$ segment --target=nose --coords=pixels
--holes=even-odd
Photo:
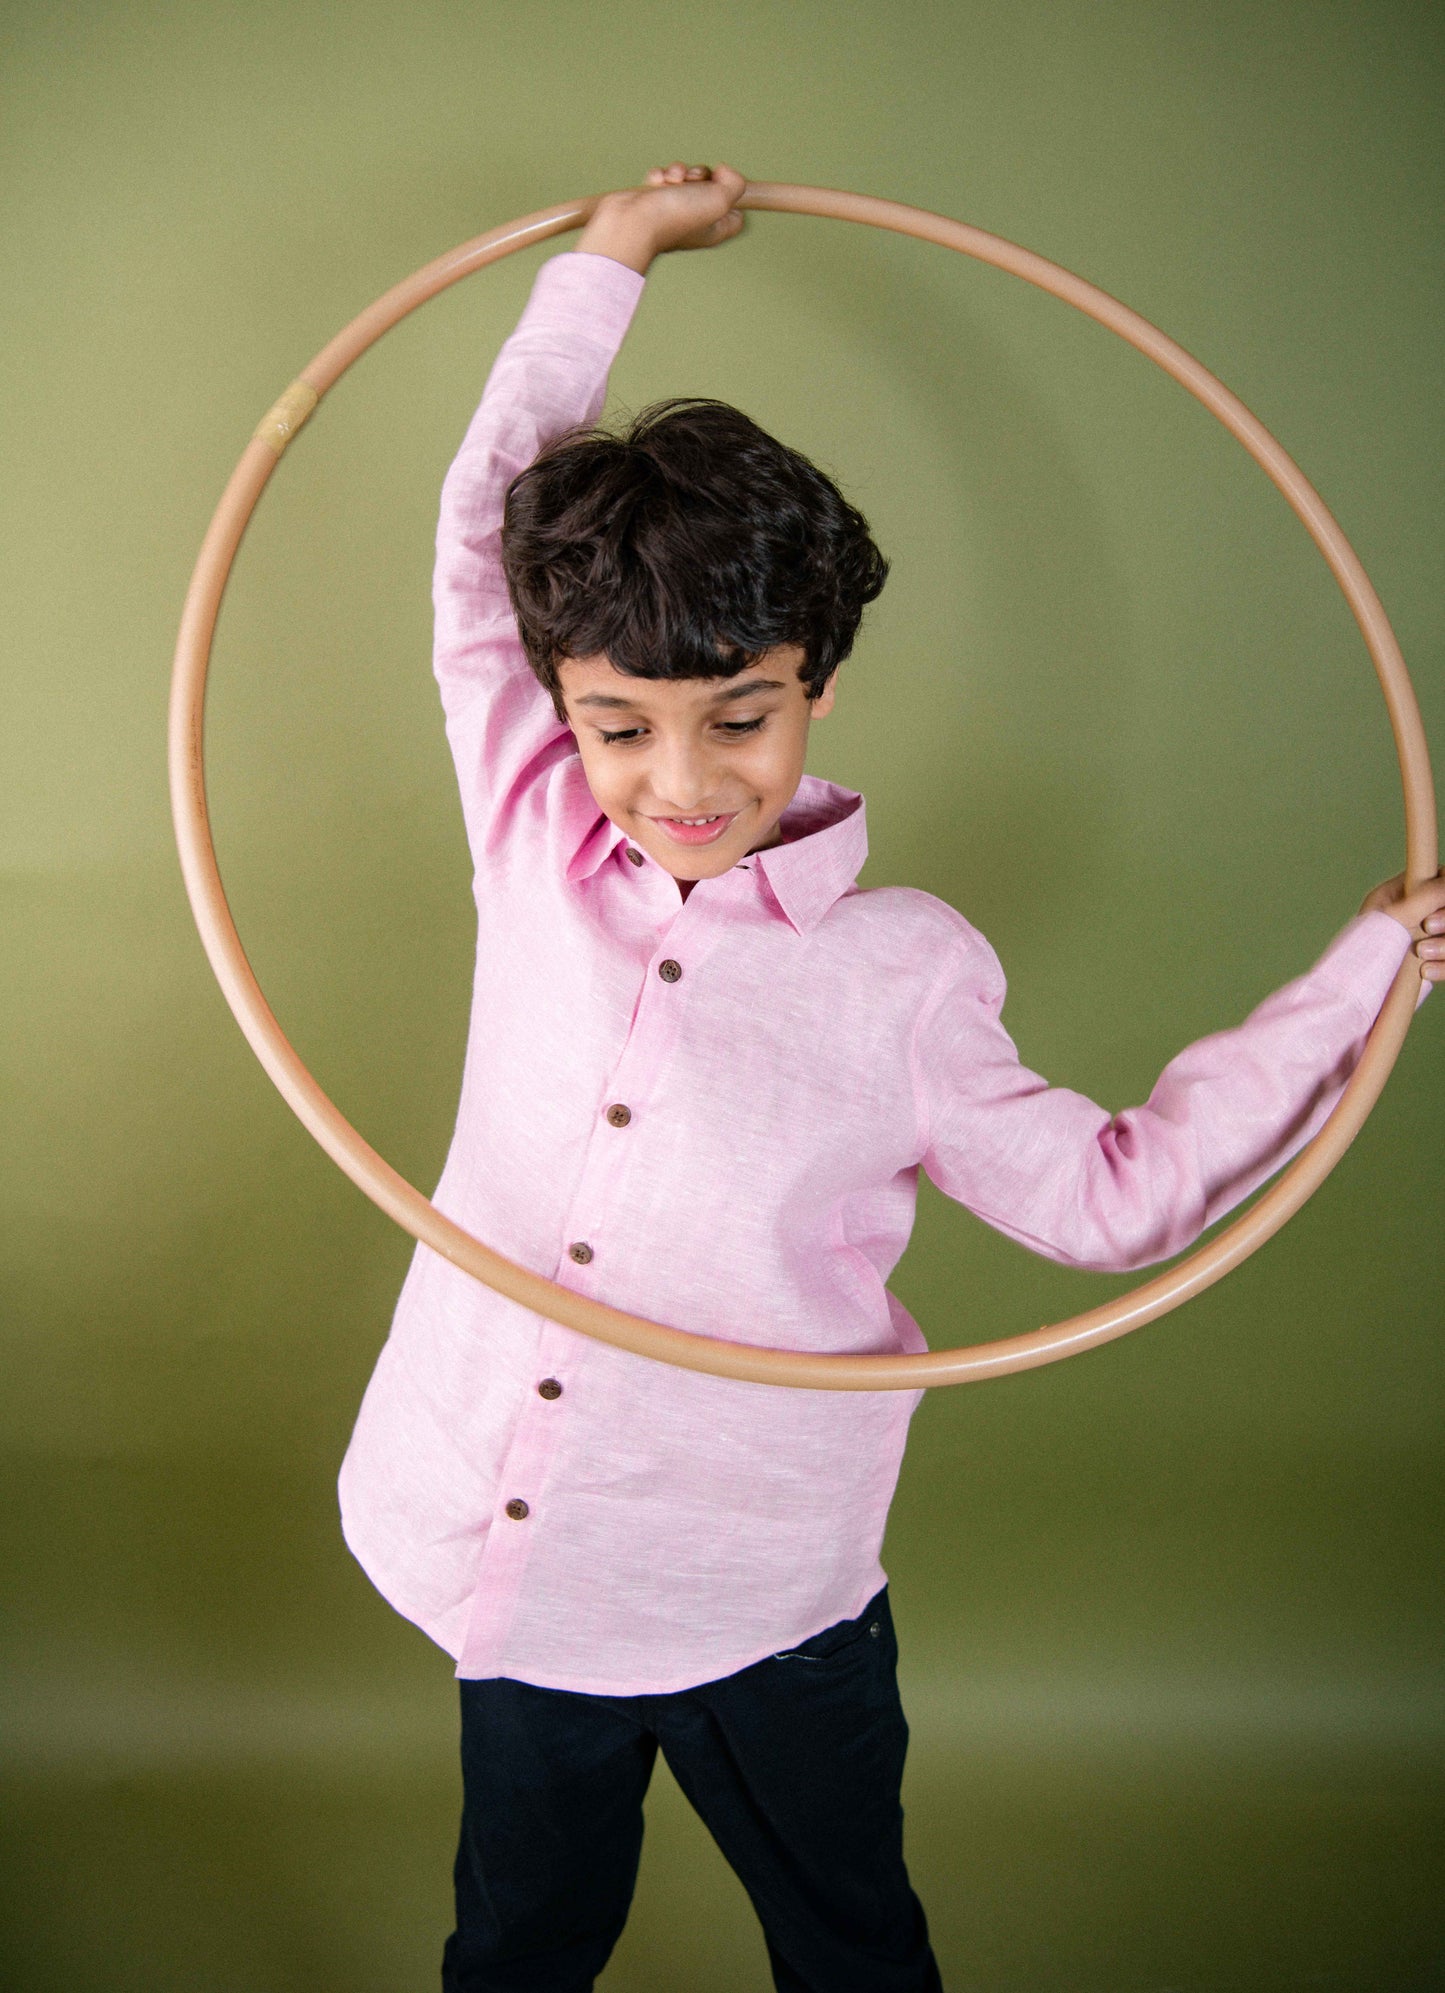
[[[653,784],[664,813],[682,816],[701,814],[716,800],[713,761],[705,743],[690,738],[664,738],[659,744],[652,771]]]

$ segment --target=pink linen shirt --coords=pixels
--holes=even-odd
[[[597,809],[574,747],[521,652],[498,557],[507,483],[562,429],[593,421],[644,281],[611,259],[570,252],[545,264],[445,483],[438,538],[435,659],[475,870],[479,949],[458,1122],[436,1203],[515,1261],[616,1306],[705,1335],[818,1351],[918,1351],[924,1337],[885,1284],[909,1237],[920,1167],[945,1192],[1036,1253],[1084,1267],[1122,1271],[1174,1255],[1288,1160],[1329,1112],[1409,944],[1402,926],[1377,912],[1351,922],[1310,972],[1168,1064],[1145,1106],[1115,1115],[1023,1068],[1000,1020],[1005,981],[989,944],[953,909],[920,891],[855,885],[867,850],[861,797],[808,777],[783,820],[784,838],[688,896]],[[733,1382],[648,1363],[524,1311],[418,1247],[340,1475],[346,1539],[382,1594],[456,1658],[458,1674],[614,1694],[670,1691],[730,1673],[858,1611],[884,1580],[878,1554],[916,1393],[817,1393]]]

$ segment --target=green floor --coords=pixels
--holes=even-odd
[[[914,1723],[914,1763],[908,1793],[915,1870],[950,1993],[1438,1993],[1445,1980],[1445,1793],[1438,1771],[1357,1756],[1240,1752],[1182,1758],[1145,1748],[1045,1753],[950,1749],[926,1717]],[[4,1799],[3,1981],[8,1993],[150,1993],[156,1986],[207,1993],[392,1993],[432,1987],[447,1920],[447,1876],[457,1796],[444,1737],[450,1697],[437,1698],[435,1736],[411,1721],[407,1744],[375,1734],[360,1748],[267,1761],[215,1738],[217,1762],[113,1772],[88,1781],[72,1771],[10,1780]],[[634,1915],[603,1982],[605,1993],[764,1993],[771,1981],[748,1902],[665,1772],[650,1796],[649,1834]]]

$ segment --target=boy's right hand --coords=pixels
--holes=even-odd
[[[747,187],[744,177],[725,164],[712,167],[675,162],[650,171],[643,186],[602,196],[575,246],[578,251],[605,255],[645,275],[655,255],[671,250],[719,246],[741,232],[745,219],[737,204]]]
[[[1407,893],[1404,874],[1397,875],[1367,894],[1359,912],[1384,911],[1415,937],[1414,953],[1419,961],[1421,978],[1431,984],[1445,982],[1445,866],[1435,876]]]

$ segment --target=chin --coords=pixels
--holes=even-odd
[[[738,858],[720,855],[690,856],[670,854],[661,860],[666,870],[676,878],[692,882],[722,876],[738,862]],[[738,857],[746,855],[740,851]]]

